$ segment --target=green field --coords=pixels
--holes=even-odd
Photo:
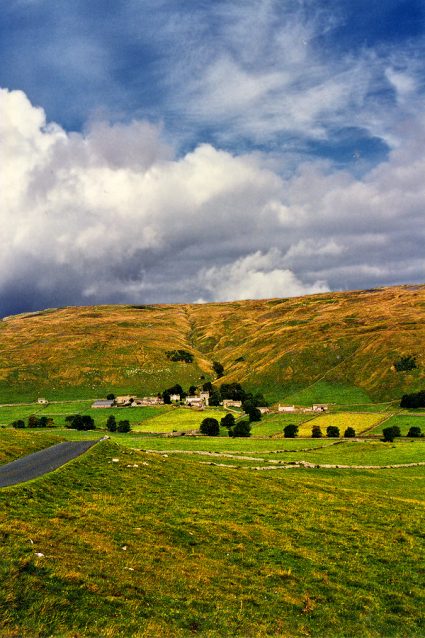
[[[389,470],[297,470],[266,472],[238,471],[202,464],[201,458],[141,453],[116,443],[130,439],[131,435],[117,435],[57,471],[23,485],[0,490],[0,532],[2,551],[0,566],[0,636],[28,638],[106,636],[111,638],[204,636],[209,638],[324,637],[374,638],[423,636],[423,614],[424,602],[421,558],[424,554],[423,515],[424,467]],[[384,458],[382,449],[406,459],[404,450],[424,448],[421,442],[403,441],[394,446],[375,441],[365,443],[347,442],[308,453],[318,458]],[[30,441],[51,443],[51,432],[0,431],[0,446],[13,445],[16,453],[29,451]],[[296,448],[320,441],[214,439],[214,443]],[[190,437],[166,439],[133,435],[134,439],[171,445],[194,444]],[[69,437],[92,435],[63,430]],[[200,445],[212,444],[213,439],[199,438]]]
[[[392,416],[387,420],[380,424],[369,433],[374,434],[381,434],[384,428],[392,426],[399,426],[402,436],[406,436],[411,426],[419,426],[423,434],[425,435],[425,415],[408,414],[404,413],[402,414],[397,414]]]
[[[358,387],[350,385],[344,385],[336,383],[332,383],[325,381],[319,381],[312,385],[291,394],[284,398],[285,403],[301,405],[306,406],[310,406],[314,403],[327,403],[343,405],[346,404],[366,404],[371,403],[371,399],[365,391]]]
[[[220,422],[227,412],[218,408],[207,409],[202,411],[198,411],[187,408],[173,408],[164,414],[161,414],[152,418],[147,421],[143,421],[133,430],[141,432],[169,433],[175,431],[189,431],[199,429],[202,420],[206,418],[215,418]]]
[[[270,414],[267,414],[263,416],[261,421],[252,423],[252,436],[274,436],[279,435],[283,436],[283,430],[285,426],[292,423],[301,426],[302,423],[308,421],[312,418],[312,414],[297,414],[274,413]],[[311,435],[311,429],[309,433]]]
[[[105,429],[107,420],[110,415],[114,415],[117,421],[122,420],[129,420],[132,427],[136,426],[141,422],[161,415],[172,409],[171,406],[164,405],[156,406],[98,409],[91,409],[93,401],[81,400],[77,401],[66,401],[41,405],[36,403],[22,406],[18,405],[14,406],[0,406],[0,425],[8,425],[18,419],[22,419],[26,422],[29,415],[34,414],[38,416],[45,416],[53,418],[55,426],[63,427],[65,424],[65,417],[69,415],[79,414],[83,414],[92,416],[97,427]]]

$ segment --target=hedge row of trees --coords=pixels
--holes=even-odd
[[[220,424],[217,419],[210,417],[205,418],[200,425],[200,432],[205,435],[210,436],[218,436],[220,431],[220,425],[228,430],[229,437],[249,437],[251,434],[251,426],[248,420],[244,420],[236,422],[234,417],[231,413],[227,413],[221,420]]]
[[[41,428],[52,427],[54,422],[52,418],[44,416],[38,417],[35,415],[29,415],[27,422],[27,428]],[[24,420],[18,419],[13,422],[12,426],[17,429],[22,429],[26,427]]]
[[[425,390],[414,393],[408,394],[403,395],[400,403],[400,407],[405,408],[420,408],[425,407]]]
[[[401,437],[401,432],[399,426],[390,426],[383,429],[383,436],[385,441],[392,442],[397,437]],[[295,424],[288,424],[283,430],[285,438],[295,438],[298,434],[299,426]],[[340,429],[336,426],[328,426],[326,430],[326,436],[330,438],[340,438]],[[411,426],[406,437],[413,438],[423,437],[420,426]],[[322,438],[323,434],[320,426],[312,426],[312,438]],[[344,433],[344,438],[354,438],[356,434],[355,430],[351,427],[347,427]]]

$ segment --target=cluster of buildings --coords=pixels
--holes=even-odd
[[[279,404],[278,408],[278,412],[289,413],[303,413],[316,412],[320,413],[327,412],[329,408],[328,404],[314,404],[310,407],[297,407],[294,405],[281,405]]]
[[[131,407],[155,406],[164,404],[164,399],[160,396],[149,396],[140,398],[133,395],[126,395],[124,396],[118,396],[114,399],[101,399],[94,401],[91,407],[94,408]],[[203,392],[205,391],[199,393],[199,395],[187,396],[184,400],[186,405],[190,407],[201,409],[209,405],[209,392]],[[171,403],[178,403],[182,400],[180,394],[172,394],[170,397]]]

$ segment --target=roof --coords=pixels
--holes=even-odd
[[[94,401],[91,407],[95,408],[96,407],[112,407],[112,406],[114,402],[113,400],[97,400],[95,401]]]

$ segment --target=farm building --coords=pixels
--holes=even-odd
[[[106,400],[101,399],[103,400],[97,400],[92,403],[91,408],[109,408],[113,407],[115,401],[111,400]]]
[[[179,402],[181,398],[180,395],[181,394],[171,394],[170,397],[171,402]]]
[[[239,408],[242,407],[242,401],[238,401],[229,399],[225,399],[224,401],[223,399],[223,406],[224,408],[235,407]]]
[[[191,407],[199,407],[204,405],[204,400],[199,396],[187,396],[185,400],[186,405],[187,405]]]
[[[46,405],[48,404],[48,400],[45,398],[41,397],[37,399],[37,403],[39,404]]]
[[[296,408],[295,405],[281,405],[279,404],[278,408],[278,412],[291,413],[292,413],[296,412]]]
[[[313,404],[312,409],[313,412],[324,412],[329,410],[327,409],[329,409],[327,404]]]

